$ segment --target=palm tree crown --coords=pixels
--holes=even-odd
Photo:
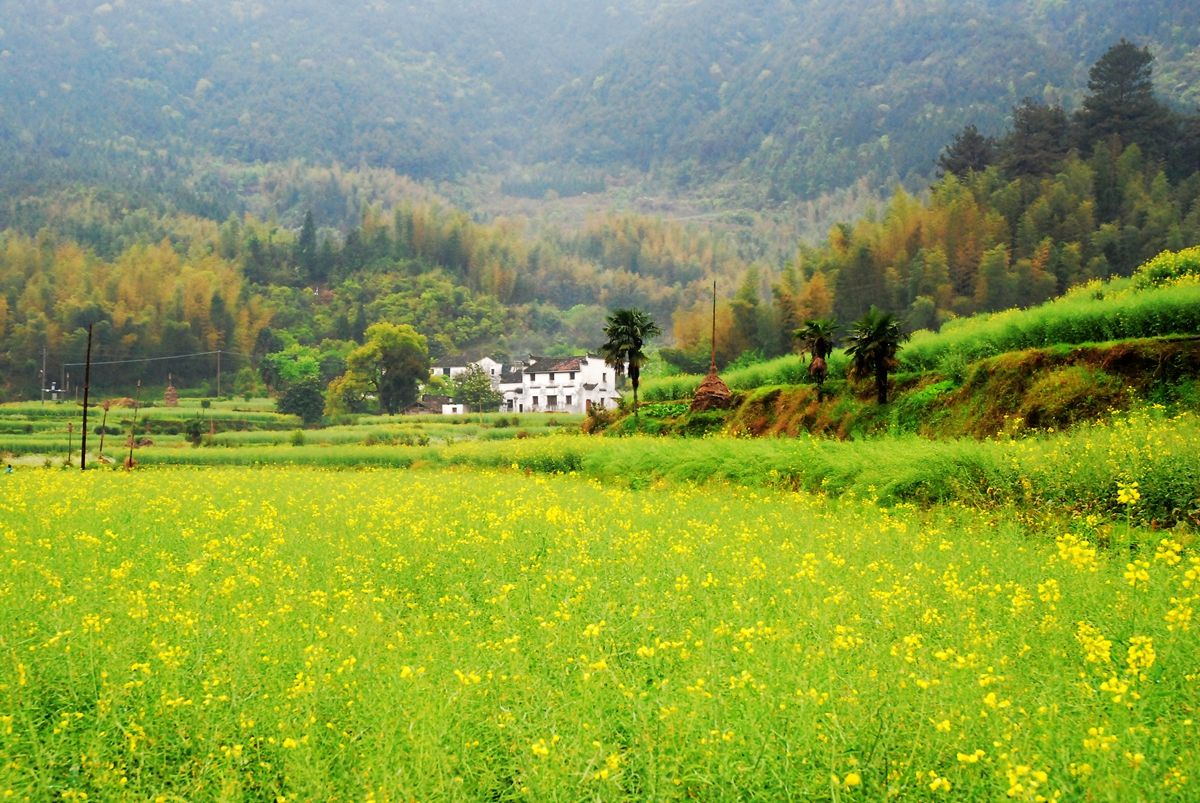
[[[887,404],[887,391],[888,373],[896,364],[895,358],[901,343],[909,337],[902,332],[899,321],[891,314],[872,306],[868,312],[853,325],[846,352],[852,359],[852,372],[860,378],[874,376],[878,403]]]
[[[642,349],[646,341],[652,337],[661,334],[661,330],[645,311],[631,309],[616,309],[607,319],[605,330],[607,340],[600,348],[601,355],[617,374],[626,373],[629,377],[634,396],[634,411],[636,417],[638,406],[637,397],[641,367],[647,359]]]
[[[838,328],[837,323],[831,319],[814,319],[807,321],[805,325],[793,331],[793,336],[799,341],[801,352],[808,351],[812,357],[809,367],[809,374],[817,383],[820,397],[820,392],[827,373],[826,361],[834,346]]]

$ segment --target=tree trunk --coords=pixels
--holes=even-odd
[[[875,378],[878,404],[883,405],[887,404],[888,398],[888,371],[886,366],[882,365],[876,367]]]
[[[638,391],[640,375],[640,371],[638,368],[631,366],[629,372],[630,381],[633,389],[634,405],[634,410],[635,418],[639,418],[638,406]]]

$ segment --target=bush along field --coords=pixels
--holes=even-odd
[[[1014,518],[952,504],[928,510],[764,489],[666,484],[635,490],[579,476],[531,476],[512,468],[342,472],[297,468],[188,468],[133,472],[19,471],[0,482],[0,795],[17,799],[448,799],[1195,800],[1200,643],[1195,636],[1200,564],[1189,539],[1161,531],[1135,552],[1102,548],[1094,525],[1082,519],[1036,538]],[[1122,486],[1116,504],[1133,510],[1143,503],[1138,487]]]

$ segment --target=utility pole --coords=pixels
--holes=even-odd
[[[88,418],[88,410],[90,383],[90,373],[92,346],[93,324],[88,325],[88,336],[85,366],[85,374],[83,392],[83,424],[81,434],[81,471],[86,471],[86,453]]]
[[[216,395],[219,399],[221,395],[221,356],[222,352],[218,348],[216,355],[217,358],[216,363],[217,367],[216,382]]]
[[[43,346],[43,353],[42,366],[40,374],[40,393],[41,405],[44,406],[45,398],[45,392],[47,379],[46,376],[46,370],[47,350],[45,346]]]
[[[136,432],[136,428],[138,408],[140,402],[141,380],[138,380],[135,398],[134,412],[130,430],[129,443],[129,455],[126,464],[126,470],[131,472],[133,465],[133,452]]]

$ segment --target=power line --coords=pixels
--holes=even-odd
[[[222,350],[211,351],[172,355],[167,356],[106,361],[92,361],[92,366],[105,365],[115,365],[156,362],[203,356],[211,356],[221,354],[248,359],[253,359],[250,355]],[[62,367],[78,367],[86,363],[63,363]]]

